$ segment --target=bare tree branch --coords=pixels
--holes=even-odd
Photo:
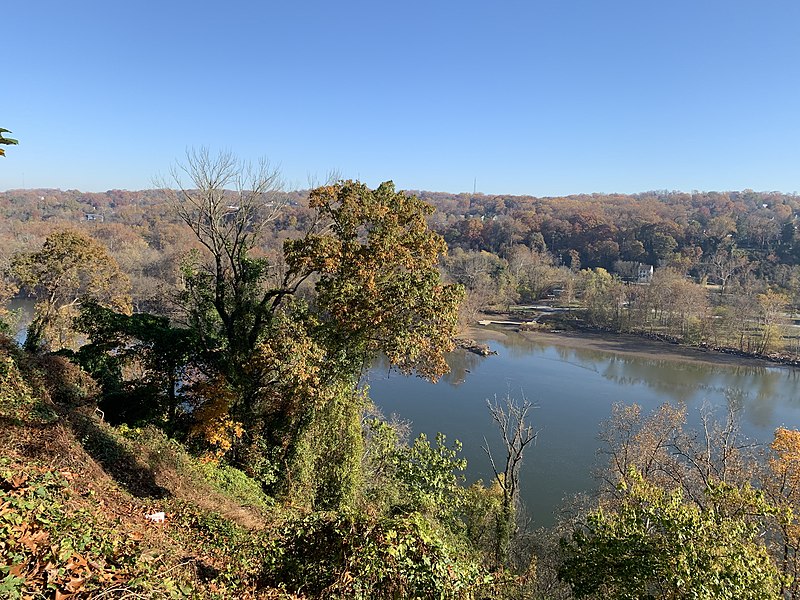
[[[505,449],[505,461],[499,468],[485,437],[483,449],[489,459],[495,478],[503,494],[501,521],[498,525],[498,531],[496,543],[496,558],[500,564],[508,561],[510,540],[517,532],[516,521],[519,505],[520,471],[525,450],[536,439],[538,432],[534,431],[529,421],[529,413],[534,406],[523,397],[522,403],[518,403],[508,394],[501,403],[495,395],[494,402],[487,400],[487,406],[492,418],[499,428]]]

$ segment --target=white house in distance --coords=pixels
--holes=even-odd
[[[647,284],[651,282],[654,271],[654,266],[634,261],[616,261],[614,264],[614,271],[620,278],[629,283],[643,284]]]
[[[654,271],[654,266],[641,263],[638,263],[637,283],[649,283],[652,279]]]

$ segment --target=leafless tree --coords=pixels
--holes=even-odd
[[[247,361],[260,336],[284,298],[296,291],[299,281],[290,281],[283,270],[279,259],[271,259],[258,252],[265,226],[280,215],[282,207],[282,181],[279,170],[264,158],[255,164],[241,160],[229,151],[222,151],[213,156],[207,148],[187,150],[185,161],[172,166],[169,178],[157,182],[172,203],[176,214],[191,228],[197,239],[208,251],[208,256],[192,264],[186,275],[186,290],[179,302],[189,322],[194,322],[204,337],[202,342],[208,351],[216,351],[220,332],[226,341],[227,351],[233,360],[226,370],[226,375],[236,376],[242,364]],[[209,319],[209,312],[215,312],[221,324],[221,331],[215,331],[214,319]]]
[[[278,216],[282,207],[280,196],[283,184],[278,168],[271,165],[267,159],[261,159],[256,165],[241,160],[227,150],[212,156],[208,148],[187,150],[185,162],[174,165],[171,169],[171,180],[162,186],[171,198],[177,214],[192,230],[202,244],[225,264],[223,268],[236,269],[239,256],[256,245],[264,226]]]
[[[742,251],[734,249],[719,249],[710,258],[708,262],[708,267],[710,274],[720,282],[720,297],[722,297],[730,280],[740,273],[746,271],[752,267],[746,256]]]
[[[741,399],[737,397],[742,393],[736,390],[727,390],[728,402],[724,420],[718,419],[710,406],[706,405],[701,410],[701,430],[679,431],[672,443],[673,452],[684,466],[684,473],[680,481],[687,496],[703,508],[706,501],[705,492],[717,481],[737,486],[741,486],[750,481],[756,471],[757,458],[754,453],[761,445],[745,437],[742,433],[740,425]]]
[[[619,482],[627,482],[632,467],[648,481],[666,489],[681,488],[686,497],[703,509],[707,501],[707,492],[716,481],[742,486],[752,475],[756,461],[753,453],[758,446],[743,436],[739,424],[739,411],[735,390],[728,390],[729,403],[724,420],[719,420],[715,412],[707,406],[702,409],[700,429],[686,429],[686,410],[665,403],[650,415],[643,415],[640,407],[636,404],[628,406],[617,404],[613,407],[611,418],[603,424],[600,436],[606,447],[600,452],[609,456],[608,468],[600,474],[604,482],[606,501],[624,494],[619,488]]]
[[[497,561],[502,564],[508,563],[510,543],[516,531],[516,516],[519,505],[520,471],[525,450],[536,439],[537,435],[529,421],[529,414],[534,405],[523,398],[522,403],[518,403],[508,394],[501,403],[495,396],[494,402],[487,400],[487,405],[492,418],[500,430],[505,451],[505,462],[499,467],[485,437],[483,448],[489,459],[495,478],[503,493],[502,511],[498,518],[495,555]]]
[[[665,403],[649,416],[643,415],[640,406],[636,404],[628,405],[617,403],[612,408],[612,416],[602,424],[599,437],[605,446],[599,452],[608,456],[609,460],[607,468],[600,471],[600,477],[605,485],[604,493],[612,497],[619,496],[619,484],[628,480],[631,467],[635,467],[648,481],[653,481],[665,486],[674,485],[676,474],[680,469],[672,453],[673,440],[685,421],[685,411]]]

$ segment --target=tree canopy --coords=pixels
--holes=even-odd
[[[312,190],[310,205],[318,211],[320,218],[317,229],[303,238],[286,242],[285,251],[290,274],[299,278],[316,277],[314,309],[323,326],[326,342],[355,355],[362,363],[382,351],[392,363],[406,373],[414,372],[434,380],[447,371],[443,353],[451,349],[456,323],[456,309],[462,296],[460,285],[446,285],[441,281],[437,267],[440,257],[447,252],[443,239],[428,229],[426,218],[434,209],[415,197],[396,191],[392,182],[385,182],[373,191],[360,182],[347,181]]]
[[[36,299],[34,318],[28,330],[26,345],[33,349],[41,345],[48,349],[56,350],[71,345],[73,337],[72,319],[77,316],[80,303],[85,300],[91,300],[125,314],[130,313],[130,282],[103,245],[82,232],[64,229],[55,231],[49,235],[40,250],[14,255],[11,266],[11,271],[18,281],[22,290]]]

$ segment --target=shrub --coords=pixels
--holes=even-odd
[[[35,365],[41,376],[42,381],[47,392],[53,402],[70,406],[79,406],[95,401],[98,397],[100,390],[94,379],[81,368],[64,357],[55,355],[43,355],[35,358]]]
[[[197,465],[204,478],[222,493],[244,506],[266,507],[272,504],[271,499],[264,493],[260,484],[240,470],[228,465],[211,462],[201,463]]]
[[[37,396],[35,392],[20,369],[18,361],[23,356],[20,352],[0,347],[0,416],[19,421],[25,421],[43,423],[53,422],[57,417],[49,405]]]
[[[366,599],[422,598],[472,598],[482,585],[488,585],[492,581],[461,548],[447,539],[419,513],[375,520],[360,514],[315,512],[307,516],[289,520],[278,533],[278,539],[272,542],[271,562],[267,566],[266,580],[288,591],[333,598]]]

